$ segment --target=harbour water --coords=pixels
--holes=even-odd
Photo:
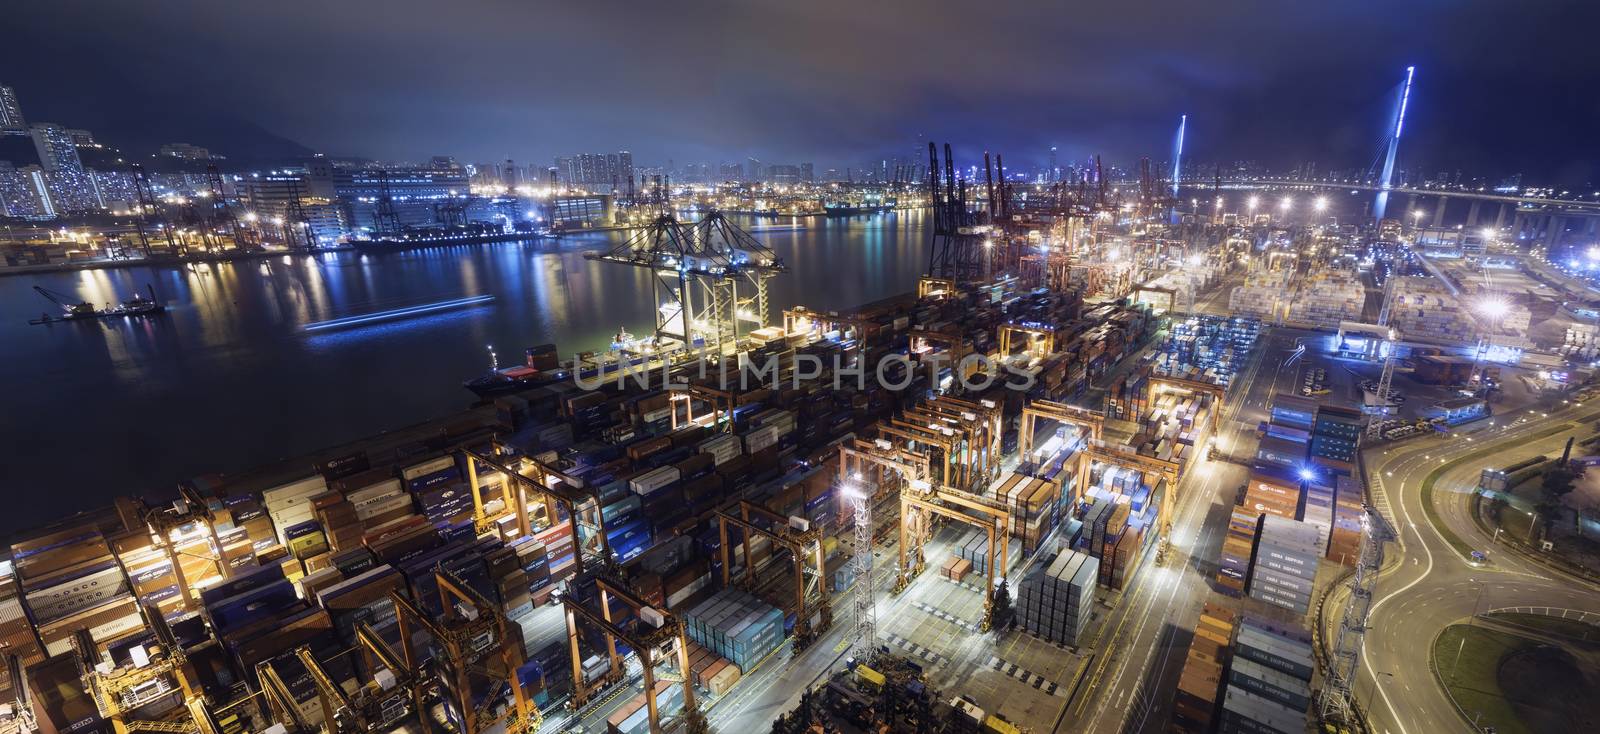
[[[620,326],[637,335],[650,333],[653,316],[647,271],[585,260],[583,253],[616,246],[628,235],[614,232],[565,236],[561,240],[480,245],[369,255],[350,252],[174,267],[145,267],[0,277],[0,442],[5,458],[0,478],[17,502],[0,517],[0,537],[127,494],[169,495],[178,480],[210,472],[235,472],[451,413],[475,399],[460,383],[488,368],[491,343],[505,363],[520,361],[524,346],[555,342],[564,358],[576,351],[604,349]],[[740,221],[784,258],[790,271],[772,281],[773,319],[780,322],[783,307],[844,308],[911,290],[926,266],[925,219],[920,211],[846,218],[808,218],[792,230],[788,218]],[[170,309],[164,317],[34,326],[27,320],[58,309],[32,290],[37,285],[101,305],[127,298],[150,283]],[[399,320],[308,332],[305,324],[477,295],[495,296],[492,302]]]

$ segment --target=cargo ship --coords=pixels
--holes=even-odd
[[[839,202],[826,202],[823,206],[825,214],[829,216],[852,216],[873,214],[893,209],[896,204],[893,200],[874,202],[864,201],[859,203]]]
[[[143,294],[137,294],[115,306],[99,309],[87,302],[71,303],[70,299],[59,293],[37,286],[33,288],[46,298],[62,308],[64,313],[59,316],[52,316],[48,313],[43,313],[40,318],[28,321],[33,325],[48,324],[73,321],[86,321],[118,317],[140,317],[157,315],[165,312],[166,307],[155,298],[153,286],[147,285],[148,297]]]
[[[550,236],[547,231],[528,229],[515,229],[511,231],[484,225],[469,225],[460,227],[440,228],[410,229],[391,235],[379,237],[352,238],[346,243],[358,251],[369,253],[463,245],[495,243],[535,239]]]
[[[524,364],[505,367],[499,367],[496,353],[490,348],[491,362],[490,369],[482,375],[465,381],[462,385],[481,398],[486,399],[530,389],[562,379],[569,374],[558,361],[555,344],[546,344],[526,348]]]
[[[609,352],[597,355],[591,352],[580,353],[574,360],[564,363],[558,359],[555,344],[546,344],[528,348],[525,352],[525,364],[501,368],[491,347],[491,368],[481,376],[464,381],[463,385],[481,398],[486,400],[571,378],[575,373],[584,378],[589,379],[671,356],[674,352],[662,349],[654,337],[634,337],[624,328],[613,336]]]

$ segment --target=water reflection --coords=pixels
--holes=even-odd
[[[5,447],[8,492],[31,499],[0,521],[0,535],[130,492],[166,492],[177,480],[208,472],[239,471],[458,410],[472,400],[460,383],[488,366],[484,345],[494,343],[505,362],[520,360],[524,346],[555,342],[564,357],[580,350],[604,349],[619,326],[641,335],[654,328],[650,276],[645,270],[585,260],[584,253],[623,243],[620,233],[590,233],[544,242],[455,247],[370,255],[344,253],[154,268],[0,277],[0,409],[0,441]],[[799,303],[822,309],[845,308],[911,290],[927,261],[921,214],[894,213],[867,217],[807,220],[805,228],[756,232],[789,264],[790,272],[771,281],[772,315]],[[54,307],[31,290],[37,285],[101,304],[129,298],[150,283],[170,309],[163,318],[29,327],[26,320]],[[307,335],[301,329],[308,322],[477,294],[495,295],[495,305],[331,334]]]

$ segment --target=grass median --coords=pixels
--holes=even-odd
[[[1575,426],[1571,423],[1563,423],[1524,437],[1504,440],[1477,450],[1437,466],[1426,475],[1421,485],[1421,500],[1426,518],[1441,534],[1449,545],[1463,557],[1469,556],[1474,548],[1444,524],[1433,502],[1433,490],[1438,479],[1445,473],[1466,463],[1476,461],[1501,452],[1508,448],[1522,445],[1570,430]]]

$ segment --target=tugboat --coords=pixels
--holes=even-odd
[[[138,317],[151,316],[165,313],[166,309],[155,297],[153,286],[147,285],[149,297],[142,294],[137,294],[115,306],[98,309],[88,302],[72,303],[72,297],[34,285],[34,290],[63,309],[64,313],[59,316],[51,316],[48,312],[41,314],[41,318],[28,321],[33,325],[47,324],[70,321],[85,321],[116,317]]]

